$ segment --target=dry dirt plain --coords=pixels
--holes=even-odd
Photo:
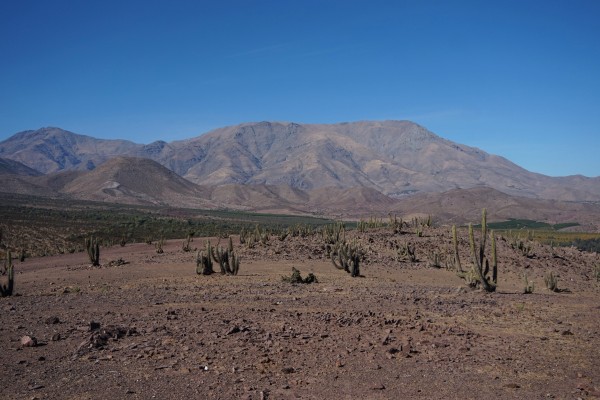
[[[499,288],[495,294],[469,289],[453,271],[429,267],[428,251],[450,248],[449,228],[428,229],[423,237],[407,234],[394,236],[381,230],[367,233],[351,232],[367,252],[360,271],[365,277],[355,278],[334,268],[324,256],[320,237],[288,238],[282,242],[273,237],[269,245],[248,249],[234,241],[243,258],[239,276],[195,275],[195,254],[181,251],[181,241],[167,242],[164,254],[156,254],[153,246],[138,243],[101,249],[101,267],[91,268],[84,253],[27,259],[24,263],[16,262],[16,296],[0,299],[0,399],[390,399],[413,398],[436,399],[579,399],[600,398],[600,285],[592,274],[599,256],[567,248],[553,249],[533,243],[534,258],[527,258],[511,248],[508,240],[498,240]],[[292,266],[317,276],[319,283],[305,285],[282,282],[281,275],[290,275]],[[395,247],[408,241],[416,244],[419,263],[396,260]],[[551,270],[559,275],[559,287],[569,291],[554,293],[544,287],[543,276]],[[523,273],[536,283],[534,294],[523,294]],[[463,265],[470,259],[465,236],[460,239]],[[37,338],[37,347],[22,347],[21,338],[27,335]],[[109,267],[109,261],[121,258],[128,264]],[[196,238],[192,245],[202,247],[205,239]]]

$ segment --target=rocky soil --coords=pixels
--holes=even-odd
[[[505,398],[540,399],[600,399],[600,285],[593,274],[599,256],[567,248],[552,249],[532,242],[528,256],[511,247],[511,239],[498,238],[499,286],[495,294],[469,288],[452,270],[431,267],[434,252],[440,253],[443,266],[452,243],[448,228],[428,228],[422,238],[410,233],[392,235],[386,229],[348,233],[366,252],[360,269],[364,277],[354,278],[332,267],[320,236],[272,238],[269,244],[248,249],[233,241],[243,260],[239,276],[195,275],[195,253],[182,251],[180,240],[167,243],[164,254],[157,254],[152,245],[134,244],[101,249],[101,267],[92,268],[83,253],[29,259],[16,265],[16,296],[0,298],[0,399],[176,399],[199,398],[222,399],[396,399],[400,398],[457,399]],[[282,275],[291,275],[292,267],[317,276],[318,284],[292,284],[282,281]],[[418,263],[403,259],[396,251],[408,242],[415,244]],[[558,275],[560,292],[546,290],[543,277],[551,271]],[[463,267],[471,263],[464,231],[460,244]],[[535,282],[534,294],[523,294],[523,274]],[[205,239],[195,239],[192,245],[203,248]]]

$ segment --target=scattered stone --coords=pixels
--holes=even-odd
[[[48,317],[45,321],[46,324],[50,325],[55,324],[59,324],[60,322],[59,318],[56,316],[50,316],[52,317]]]
[[[236,334],[234,333],[239,333],[241,330],[239,326],[235,326],[231,328],[226,332],[227,335]]]
[[[59,334],[61,333],[54,333],[51,338],[52,341],[58,341],[62,339],[61,335]]]
[[[22,347],[33,347],[37,346],[37,340],[35,337],[26,335],[26,336],[21,337],[20,342]]]
[[[100,329],[101,325],[99,322],[91,321],[90,321],[89,325],[89,329],[90,331],[94,331]]]

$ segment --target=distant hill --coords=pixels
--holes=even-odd
[[[482,208],[488,208],[488,217],[490,221],[502,221],[512,219],[525,219],[547,222],[553,224],[573,222],[578,222],[583,230],[596,231],[600,229],[600,203],[591,203],[571,202],[511,196],[491,188],[481,187],[468,189],[456,189],[442,193],[424,193],[403,199],[397,203],[396,211],[401,215],[418,214],[432,214],[442,221],[457,223],[465,223],[479,220]]]
[[[60,191],[75,198],[91,200],[133,204],[176,205],[183,207],[213,207],[210,202],[203,200],[207,196],[200,187],[182,178],[170,170],[151,160],[131,157],[115,157],[93,170],[79,175],[64,185]]]
[[[50,127],[21,132],[0,143],[0,157],[9,158],[22,163],[42,173],[48,173],[69,170],[91,170],[115,156],[124,154],[142,146],[126,140],[111,140],[97,139],[87,136],[77,134],[57,128]]]

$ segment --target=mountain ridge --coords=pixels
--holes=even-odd
[[[219,128],[195,137],[171,142],[157,141],[144,145],[122,140],[105,140],[52,128],[21,132],[0,143],[0,157],[10,158],[42,172],[78,170],[92,170],[114,156],[131,156],[151,159],[190,181],[203,186],[225,185],[229,184],[290,186],[302,190],[310,190],[322,187],[335,187],[343,189],[362,187],[373,189],[391,197],[399,198],[419,193],[437,193],[459,188],[470,188],[488,186],[507,194],[525,197],[574,201],[600,201],[600,177],[569,176],[556,178],[530,172],[504,158],[467,145],[455,143],[439,136],[410,121],[363,121],[334,124],[304,124],[264,121]]]

